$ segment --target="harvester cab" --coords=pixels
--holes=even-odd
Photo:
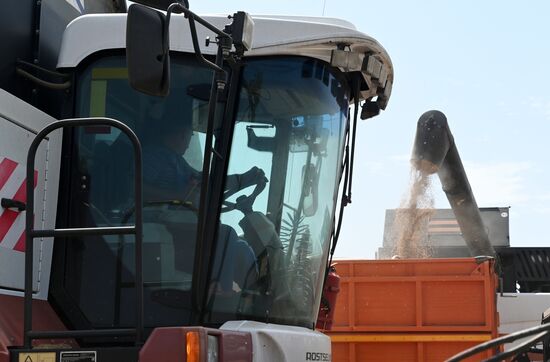
[[[343,206],[350,201],[356,119],[376,116],[389,100],[394,75],[390,58],[380,44],[345,21],[323,18],[252,16],[240,11],[232,16],[197,16],[186,3],[147,0],[110,14],[80,14],[66,19],[66,27],[50,25],[76,10],[72,2],[46,0],[38,10],[42,28],[63,30],[45,34],[29,31],[30,44],[42,47],[35,61],[13,61],[23,55],[0,56],[1,65],[12,66],[18,77],[1,76],[0,107],[0,195],[3,200],[0,221],[0,362],[49,357],[56,361],[200,361],[289,361],[330,360],[330,338],[314,330],[326,275],[338,235]],[[25,155],[34,138],[36,159]],[[51,54],[56,54],[56,71],[51,69]],[[31,169],[25,174],[25,161]]]

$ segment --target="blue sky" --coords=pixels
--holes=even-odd
[[[425,110],[438,109],[446,114],[479,207],[510,206],[510,236],[512,246],[550,246],[550,237],[546,235],[546,223],[550,218],[550,190],[546,186],[550,177],[550,157],[547,148],[550,143],[550,20],[550,2],[541,0],[525,2],[513,1],[371,1],[319,0],[239,1],[223,2],[190,0],[190,8],[197,13],[228,13],[244,10],[252,14],[324,15],[349,20],[361,31],[374,37],[385,47],[393,61],[395,76],[393,91],[387,110],[375,119],[359,122],[353,196],[353,203],[347,207],[341,237],[336,255],[340,257],[371,258],[382,242],[385,209],[398,207],[409,181],[409,160],[417,119]],[[449,207],[436,179],[433,186],[437,207]]]

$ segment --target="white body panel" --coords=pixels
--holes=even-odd
[[[34,137],[43,127],[52,122],[53,118],[6,92],[0,89],[0,179],[4,180],[0,188],[0,198],[14,198],[24,202],[24,181],[26,177],[26,167],[27,151]],[[61,148],[61,132],[59,131],[50,135],[40,146],[37,153],[35,167],[36,176],[34,221],[35,229],[50,229],[55,227]],[[24,248],[21,243],[24,238],[25,216],[26,211],[22,212],[0,208],[0,294],[21,295],[24,288]],[[47,299],[53,246],[51,238],[35,239],[34,248],[34,286],[35,298]]]
[[[225,330],[248,332],[252,334],[253,362],[289,362],[312,361],[331,361],[331,342],[328,336],[316,331],[305,328],[263,323],[251,321],[228,321],[219,328]]]
[[[499,329],[499,334],[508,334],[529,328],[541,325],[542,315],[550,306],[550,293],[505,293],[497,295],[497,308],[499,315],[500,324]],[[509,348],[515,344],[509,344],[504,347]],[[523,340],[520,340],[516,343],[519,343]]]

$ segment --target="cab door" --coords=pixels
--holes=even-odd
[[[26,162],[28,149],[36,134],[44,127],[56,120],[0,88],[0,198],[26,203]],[[34,175],[34,189],[35,207],[33,211],[35,229],[54,229],[59,179],[61,144],[61,130],[51,133],[41,144],[36,155]],[[0,207],[0,294],[21,295],[24,288],[25,214],[31,210],[21,211],[14,207]],[[34,241],[33,288],[35,298],[47,299],[53,244],[52,238],[41,238]]]

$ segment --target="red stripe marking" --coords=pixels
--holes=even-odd
[[[6,208],[0,217],[0,241],[4,239],[5,235],[6,235],[20,213]],[[13,198],[14,199],[19,201],[26,202],[26,180],[25,178]],[[34,170],[34,187],[36,187],[37,181],[38,172]]]
[[[26,236],[25,229],[21,234],[16,244],[14,245],[13,250],[25,253],[26,240]],[[33,221],[35,215],[33,213]],[[34,221],[33,224],[34,226]]]
[[[4,239],[5,236],[15,221],[19,213],[15,211],[6,208],[0,218],[0,241]]]
[[[24,242],[26,241],[25,234],[26,236],[25,231],[23,231],[20,236],[17,242],[13,248],[13,250],[21,252],[25,252],[25,247],[26,243]]]
[[[2,189],[5,184],[16,168],[18,164],[16,162],[6,158],[4,158],[0,164],[0,189]]]
[[[26,202],[26,180],[25,178],[16,193],[13,197],[13,199],[23,202]],[[34,189],[35,187],[36,189],[38,172],[34,170]]]

